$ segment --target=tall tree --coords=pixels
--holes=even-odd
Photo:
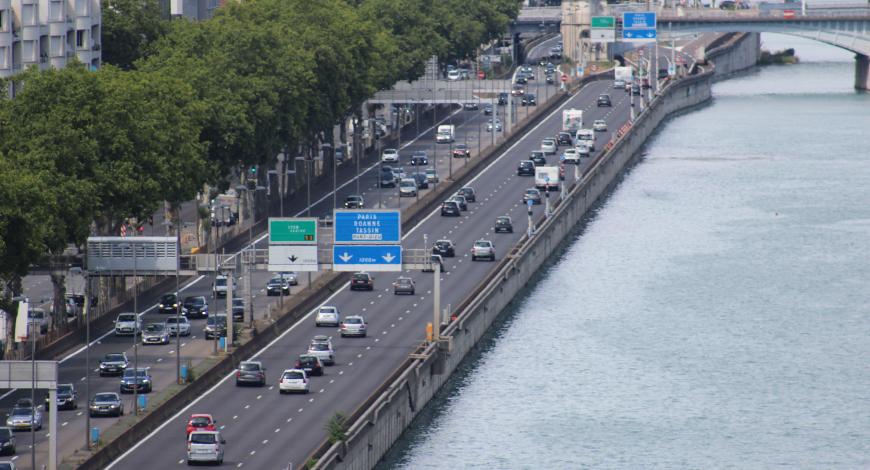
[[[151,53],[153,44],[168,31],[169,22],[166,18],[165,12],[161,11],[161,0],[105,0],[102,5],[102,57],[104,61],[125,70],[131,69],[134,65],[135,61]]]

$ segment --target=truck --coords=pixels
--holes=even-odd
[[[582,119],[583,111],[578,109],[564,109],[562,115],[562,131],[569,132],[573,135],[578,130],[583,127],[583,121]]]
[[[238,219],[238,195],[234,189],[230,189],[226,193],[217,195],[211,202],[210,212],[211,216],[211,222],[212,226],[230,226],[235,224]]]
[[[556,166],[540,166],[535,168],[535,187],[540,190],[545,190],[549,191],[558,190],[560,181],[559,174],[559,168]]]
[[[455,125],[441,125],[437,127],[436,138],[436,143],[450,143],[454,141],[455,137]]]
[[[628,66],[622,66],[618,67],[615,67],[614,70],[615,75],[614,76],[615,81],[621,80],[626,83],[630,83],[632,79],[632,67]]]

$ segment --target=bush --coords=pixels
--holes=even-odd
[[[346,437],[346,429],[345,429],[347,418],[342,412],[336,412],[329,420],[326,425],[326,429],[328,436],[328,442],[331,444],[344,440]]]

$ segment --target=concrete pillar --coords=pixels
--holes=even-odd
[[[870,56],[860,54],[856,54],[855,88],[861,90],[870,90]]]

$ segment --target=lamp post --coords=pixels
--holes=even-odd
[[[130,249],[133,255],[134,307],[133,307],[135,318],[133,336],[134,362],[134,366],[133,407],[134,415],[138,415],[138,388],[140,383],[139,379],[138,360],[138,347],[139,325],[138,298],[138,284],[137,280],[138,276],[137,267],[137,252],[136,245],[131,243],[124,243],[119,246],[125,250]]]
[[[176,312],[176,363],[177,383],[182,385],[180,351],[180,320],[182,304],[181,303],[179,284],[180,275],[179,270],[180,259],[177,257],[176,270],[175,308]],[[181,217],[180,216],[181,212],[179,209],[176,233],[176,244],[177,255],[179,255],[181,251],[180,233],[182,229]]]
[[[86,336],[86,341],[85,356],[86,360],[85,377],[85,394],[86,400],[90,400],[90,353],[89,349],[90,345],[90,328],[89,321],[91,304],[90,291],[90,278],[89,271],[85,271],[85,300],[83,314],[85,324]],[[90,413],[86,413],[86,422],[85,431],[86,444],[85,449],[90,450]],[[85,250],[84,259],[87,260],[87,253]],[[85,265],[88,270],[90,266]]]
[[[285,189],[286,171],[285,166],[286,156],[283,151],[277,154],[277,159],[280,167],[278,185],[279,185],[280,211],[280,216],[284,218],[284,203]]]

